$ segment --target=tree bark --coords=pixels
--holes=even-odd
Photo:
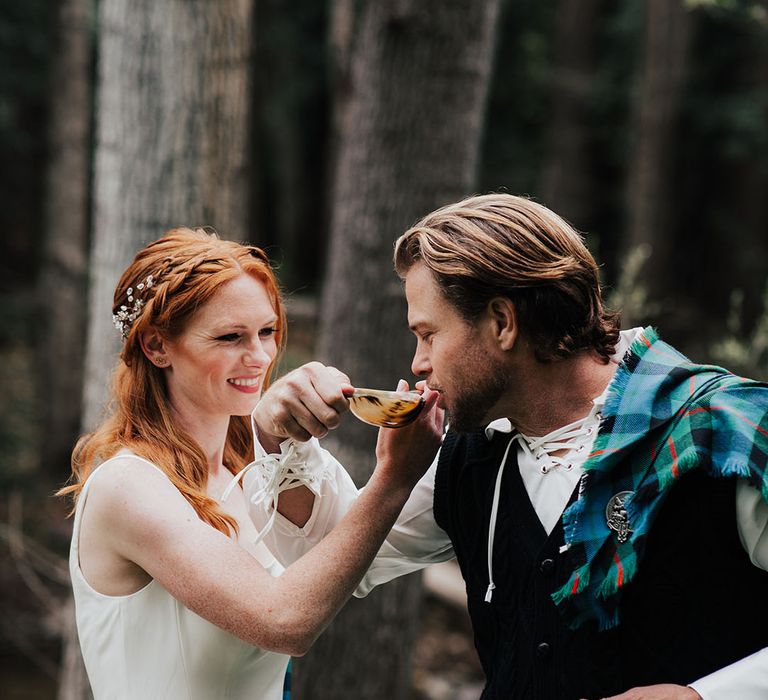
[[[577,2],[563,0],[559,3],[555,31],[555,60],[551,85],[552,103],[547,139],[547,152],[542,168],[540,192],[541,201],[567,219],[579,229],[587,228],[592,207],[589,147],[589,103],[593,84],[594,44],[601,0],[584,0]]]
[[[249,70],[252,42],[252,0],[170,0],[166,2],[103,0],[100,10],[98,93],[96,120],[93,232],[90,299],[84,391],[83,431],[93,429],[101,417],[120,340],[110,320],[114,287],[120,275],[139,248],[175,225],[214,225],[226,238],[245,239],[247,232],[248,143],[250,115]],[[76,679],[64,682],[60,696],[72,700],[83,698]],[[70,634],[64,654],[67,659],[76,654],[77,635]]]
[[[88,245],[92,99],[92,25],[94,8],[90,0],[62,0],[58,7],[56,59],[52,62],[51,83],[51,101],[44,246],[39,285],[40,309],[46,331],[39,336],[41,345],[43,428],[40,455],[42,471],[56,483],[64,482],[69,472],[69,456],[80,428],[80,404],[83,376],[83,359],[85,344],[87,252]],[[63,632],[58,693],[58,700],[80,700],[91,696],[78,642],[74,619],[74,601],[70,595],[61,611]]]
[[[45,239],[39,289],[41,312],[46,331],[41,334],[42,377],[44,421],[42,433],[46,438],[41,445],[41,462],[43,471],[56,482],[64,482],[69,472],[69,456],[80,426],[79,406],[82,389],[83,361],[85,341],[87,261],[92,89],[91,80],[92,35],[91,28],[93,8],[90,0],[62,0],[59,9],[56,59],[52,64],[49,154]]]
[[[260,170],[262,216],[256,240],[277,244],[281,253],[280,280],[285,289],[305,288],[311,283],[319,285],[322,259],[327,246],[327,211],[328,195],[326,161],[328,141],[328,105],[324,58],[327,54],[324,38],[329,7],[314,0],[299,0],[293,3],[291,13],[286,13],[283,0],[260,0],[257,9],[257,58],[258,142]]]
[[[634,144],[628,180],[628,216],[627,249],[631,250],[643,244],[650,246],[651,256],[644,278],[652,295],[657,296],[667,291],[671,279],[672,225],[672,210],[674,182],[675,135],[680,107],[682,88],[687,71],[689,38],[691,19],[684,0],[649,0],[646,6],[647,17],[646,24],[644,60],[640,87],[636,97],[635,110]]]
[[[119,340],[111,322],[111,299],[118,277],[140,247],[175,225],[213,225],[225,238],[247,239],[248,152],[250,95],[248,72],[251,47],[253,0],[170,0],[166,2],[104,0],[101,8],[94,194],[94,236],[85,389],[84,425],[92,429],[101,413]]]
[[[357,27],[355,39],[340,42],[336,55],[349,56],[348,81],[336,121],[340,130],[332,213],[330,253],[320,315],[319,350],[322,359],[345,370],[356,385],[393,388],[398,377],[407,377],[413,343],[408,336],[403,288],[391,270],[392,246],[395,238],[421,215],[470,193],[474,180],[492,59],[498,0],[446,3],[435,0],[403,0],[392,3],[364,3],[355,8],[343,0],[347,27]],[[408,691],[412,642],[418,620],[419,578],[412,577],[385,586],[364,601],[352,601],[297,668],[297,696],[305,700],[406,698]],[[326,444],[345,464],[358,483],[365,482],[374,464],[375,430],[350,418]]]

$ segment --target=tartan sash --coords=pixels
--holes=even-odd
[[[283,689],[282,700],[291,700],[291,692],[292,670],[292,658],[288,663],[284,680]]]
[[[564,512],[565,543],[574,570],[565,584],[551,595],[570,627],[576,628],[588,620],[596,620],[601,630],[619,625],[621,591],[633,578],[643,557],[646,537],[673,484],[691,469],[702,469],[712,477],[744,477],[759,490],[768,503],[768,384],[735,376],[720,367],[695,364],[660,339],[651,327],[642,330],[624,357],[611,384],[594,448],[583,468],[578,499]],[[630,492],[623,501],[625,521],[629,528],[625,539],[608,527],[609,501],[620,492]]]

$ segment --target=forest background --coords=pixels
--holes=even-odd
[[[263,246],[275,262],[289,303],[289,345],[283,371],[313,357],[341,367],[357,384],[386,387],[408,374],[413,342],[407,333],[402,289],[390,269],[393,240],[424,213],[468,194],[495,191],[529,195],[566,217],[583,233],[602,267],[608,299],[623,311],[625,324],[651,324],[686,354],[768,380],[768,4],[753,0],[293,0],[26,0],[4,3],[0,15],[0,529],[0,687],[5,698],[88,698],[73,632],[66,557],[71,522],[51,493],[67,479],[73,440],[98,420],[118,346],[109,311],[116,278],[139,247],[174,225],[213,225],[222,236]],[[467,698],[480,693],[445,682],[460,665],[439,633],[430,635],[420,576],[409,576],[349,605],[311,653],[296,665],[297,700]],[[375,432],[350,420],[327,443],[362,484],[368,476]],[[430,658],[435,683],[417,665]]]

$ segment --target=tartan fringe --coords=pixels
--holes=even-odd
[[[747,478],[768,503],[768,474],[764,462],[768,449],[768,390],[768,384],[740,379],[715,366],[696,365],[660,340],[654,329],[646,328],[634,340],[619,366],[608,389],[601,425],[589,459],[583,464],[585,482],[580,484],[579,499],[564,512],[562,520],[571,562],[579,565],[563,586],[550,595],[572,629],[591,619],[597,622],[601,631],[619,625],[621,600],[624,586],[634,579],[645,549],[646,537],[661,506],[672,487],[684,474],[697,468],[711,477]],[[608,498],[622,491],[633,492],[625,504],[632,537],[620,545],[605,525],[604,512]],[[756,456],[750,459],[749,449],[740,447],[748,439]],[[759,394],[752,394],[752,388],[761,389]]]
[[[622,578],[621,585],[619,585],[619,568],[615,563],[611,565],[603,581],[599,587],[597,593],[597,597],[606,600],[617,593],[619,589],[631,581],[635,576],[637,569],[637,558],[633,553],[625,559],[621,559]]]
[[[748,463],[741,460],[732,459],[728,459],[723,466],[721,476],[732,476],[744,478],[754,482],[754,473],[751,469]]]
[[[552,599],[555,604],[559,605],[575,594],[581,593],[589,584],[590,576],[590,564],[585,564],[572,573],[565,585],[551,594]]]
[[[603,415],[618,415],[622,397],[632,376],[632,371],[627,362],[623,362],[617,369],[612,380],[611,380],[603,410]],[[610,434],[600,432],[593,447],[593,452],[603,447],[602,442],[607,442]],[[634,347],[639,342],[635,340],[627,354],[634,353],[634,357],[640,351]],[[640,347],[645,347],[641,342]]]
[[[598,616],[598,625],[600,631],[605,631],[616,627],[619,623],[619,613],[618,608],[614,608],[611,612],[606,612],[600,609]]]

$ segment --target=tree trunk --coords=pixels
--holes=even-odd
[[[118,277],[140,247],[175,225],[213,225],[224,237],[241,240],[247,239],[248,149],[250,102],[248,72],[251,47],[253,0],[171,0],[167,2],[103,0],[101,15],[94,195],[94,233],[85,393],[85,427],[92,428],[99,420],[119,340],[111,322],[111,299]]]
[[[40,458],[44,473],[56,483],[62,483],[69,473],[69,456],[80,428],[80,402],[82,391],[86,312],[86,289],[92,96],[91,73],[93,4],[88,0],[62,0],[58,8],[56,60],[52,62],[51,97],[45,238],[39,285],[40,307],[45,329],[40,338],[44,414]],[[74,601],[70,595],[61,613],[63,634],[58,695],[58,700],[80,700],[91,696],[79,647],[74,619]]]
[[[593,51],[601,0],[582,0],[578,2],[562,0],[557,15],[554,44],[556,52],[551,85],[552,103],[548,130],[546,156],[542,169],[540,192],[541,201],[567,219],[579,229],[588,228],[592,204],[590,171],[588,110],[593,81],[594,56]]]
[[[286,13],[283,0],[261,0],[257,7],[257,59],[258,141],[261,187],[262,213],[255,240],[278,244],[281,256],[280,280],[285,289],[306,288],[313,283],[319,286],[322,258],[327,246],[327,211],[328,195],[326,163],[328,109],[324,58],[327,54],[324,38],[329,7],[314,0],[302,0],[292,3],[292,12]]]
[[[644,244],[650,246],[651,258],[643,277],[652,295],[657,296],[667,291],[669,282],[673,278],[671,262],[673,222],[671,218],[674,184],[675,131],[678,123],[682,87],[687,70],[689,38],[691,20],[684,0],[648,0],[647,8],[644,61],[640,86],[635,105],[635,139],[628,180],[628,251]]]
[[[249,63],[251,54],[252,0],[171,0],[167,2],[103,0],[100,10],[98,95],[96,125],[93,238],[91,262],[91,284],[85,380],[83,430],[91,430],[100,420],[119,344],[118,335],[111,323],[111,300],[119,276],[140,247],[176,225],[214,225],[226,238],[245,239],[247,230],[246,201],[248,183]],[[82,698],[75,687],[60,691],[69,700]],[[71,658],[77,635],[69,635],[65,658]]]
[[[395,238],[421,215],[470,193],[474,180],[492,57],[498,0],[446,3],[435,0],[404,0],[394,3],[363,3],[358,17],[347,16],[347,27],[358,27],[349,55],[348,83],[336,122],[341,130],[332,211],[331,244],[320,317],[319,351],[322,359],[345,370],[356,385],[393,388],[398,377],[407,377],[413,345],[407,329],[403,287],[392,272],[392,246]],[[364,601],[352,601],[297,668],[297,696],[304,700],[406,698],[408,693],[411,647],[418,619],[419,579],[412,577],[385,586]],[[329,448],[345,463],[358,483],[365,482],[374,464],[375,430],[351,418],[327,443]]]
[[[47,475],[60,484],[69,474],[69,456],[80,426],[79,406],[82,389],[83,359],[85,342],[86,290],[91,123],[91,107],[92,5],[90,0],[62,0],[59,9],[56,59],[52,68],[52,98],[50,118],[49,161],[44,252],[40,276],[40,306],[45,329],[41,336],[42,374],[44,422],[42,430],[41,465]]]
[[[765,159],[753,156],[735,160],[735,164],[726,163],[722,169],[726,179],[722,185],[722,201],[730,203],[728,221],[738,222],[727,230],[727,241],[724,236],[709,254],[712,269],[722,269],[724,273],[719,283],[709,279],[701,293],[702,297],[719,295],[721,299],[727,298],[732,290],[741,289],[744,293],[743,321],[745,328],[751,329],[759,317],[768,311],[764,306],[764,294],[768,280],[768,195],[768,169]],[[752,50],[746,51],[734,80],[752,93],[755,103],[760,104],[760,95],[768,95],[768,43],[764,30],[760,41],[756,41]],[[768,106],[763,98],[764,123],[768,123]],[[763,144],[763,157],[768,150]],[[759,145],[755,143],[755,151],[759,153]]]

